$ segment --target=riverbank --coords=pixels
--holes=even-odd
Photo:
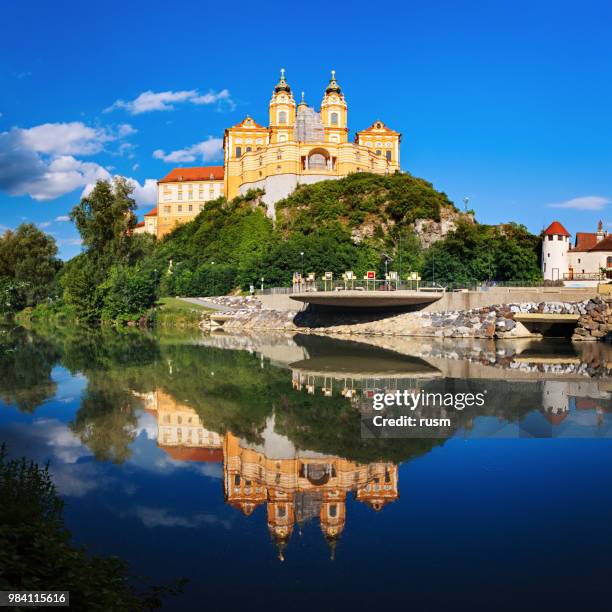
[[[579,341],[604,339],[612,330],[612,298],[600,297],[576,302],[530,302],[494,305],[475,309],[443,312],[371,313],[329,311],[310,308],[298,313],[287,311],[247,308],[225,314],[229,315],[223,322],[223,328],[234,332],[238,330],[264,330],[349,335],[380,335],[449,338],[502,339],[534,338],[540,335],[531,331],[520,321],[521,315],[545,315],[553,321],[564,318],[556,315],[570,315],[574,326],[572,340]]]

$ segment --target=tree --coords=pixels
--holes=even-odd
[[[70,217],[74,222],[81,236],[84,247],[87,253],[107,268],[114,263],[123,262],[130,263],[133,243],[133,231],[136,225],[136,219],[134,212],[136,205],[135,200],[131,196],[133,188],[124,177],[115,177],[112,183],[105,180],[99,180],[94,187],[90,194],[82,198],[79,204],[72,209]]]
[[[15,232],[7,231],[0,238],[0,307],[0,311],[13,312],[27,306],[33,306],[56,294],[56,276],[63,264],[57,257],[57,246],[54,238],[44,233],[32,224],[21,224]]]

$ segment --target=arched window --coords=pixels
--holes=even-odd
[[[332,112],[330,116],[330,119],[331,125],[337,125],[339,124],[339,120],[338,113],[336,112]]]
[[[278,118],[279,125],[280,124],[286,124],[287,122],[287,112],[283,110],[281,111],[279,111]]]
[[[392,152],[389,150],[387,150],[386,153],[386,157],[387,161],[391,161],[392,159]]]
[[[236,149],[236,157],[240,157],[242,154],[242,148],[241,146],[237,146]]]

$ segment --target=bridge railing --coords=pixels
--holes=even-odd
[[[301,283],[297,283],[289,287],[271,287],[258,290],[257,293],[266,295],[289,294],[295,293],[316,292],[365,291],[409,291],[442,292],[446,291],[446,287],[438,283],[415,281],[397,281],[374,279],[367,280],[363,279],[359,280],[327,280],[305,281]]]

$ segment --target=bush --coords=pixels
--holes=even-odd
[[[105,558],[88,555],[84,548],[73,547],[70,542],[70,534],[63,525],[63,503],[57,494],[49,472],[49,466],[41,467],[32,461],[8,459],[4,445],[0,449],[0,566],[0,590],[47,590],[70,591],[70,607],[77,610],[101,610],[134,611],[158,609],[161,605],[161,596],[173,591],[166,589],[154,589],[148,594],[137,594],[130,585],[128,565],[117,558]]]

